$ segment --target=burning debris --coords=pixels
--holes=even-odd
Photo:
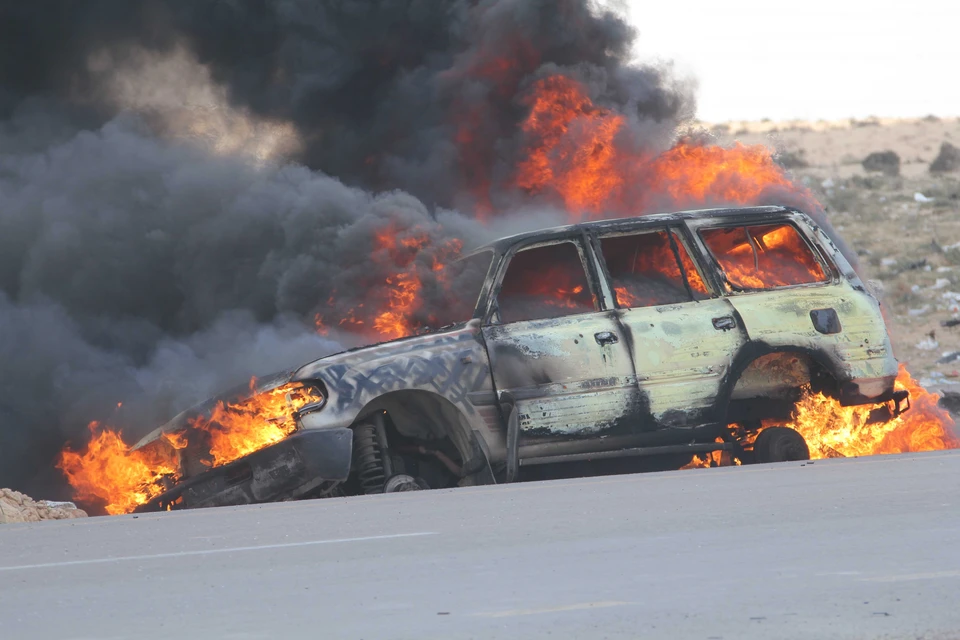
[[[126,513],[158,496],[182,479],[182,468],[211,468],[221,466],[280,441],[295,430],[297,413],[309,405],[323,402],[323,396],[315,388],[297,383],[285,384],[262,393],[256,393],[256,380],[252,379],[248,396],[232,402],[218,401],[207,414],[190,418],[185,429],[167,433],[143,446],[132,449],[124,443],[119,432],[94,422],[89,425],[91,439],[83,453],[64,449],[57,465],[68,479],[79,501],[104,504],[108,514]],[[184,459],[184,453],[202,451],[206,454],[197,459]]]
[[[955,431],[955,421],[949,413],[938,405],[938,395],[923,390],[901,364],[896,387],[909,391],[910,409],[900,414],[888,419],[875,419],[877,408],[882,412],[887,407],[842,407],[837,401],[822,394],[805,393],[797,405],[791,421],[785,425],[798,431],[808,443],[812,458],[843,457],[942,450],[960,447]]]

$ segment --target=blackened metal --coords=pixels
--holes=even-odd
[[[390,457],[389,446],[385,426],[385,412],[380,411],[373,416],[372,420],[376,430],[377,442],[381,452],[382,460],[385,476],[388,478],[394,475],[393,465]]]
[[[501,395],[501,404],[510,406],[509,414],[507,424],[507,433],[506,446],[507,452],[505,482],[512,482],[516,479],[519,467],[519,417],[515,399],[509,394],[505,393]]]
[[[229,464],[217,467],[182,482],[138,508],[139,512],[186,508],[259,503],[305,496],[325,483],[337,483],[346,480],[350,472],[353,434],[347,427],[319,430],[306,430],[295,433],[277,444],[267,447]]]
[[[327,401],[326,394],[323,394],[321,400],[304,406],[295,411],[293,415],[296,420],[300,420],[301,417],[310,413],[319,411],[326,405]]]
[[[379,444],[375,426],[367,423],[361,423],[354,428],[354,453],[357,476],[362,490],[366,494],[382,493],[387,476],[383,462],[384,456]]]
[[[597,460],[627,457],[641,457],[667,454],[702,453],[717,451],[738,451],[742,449],[736,443],[718,442],[709,443],[661,446],[657,447],[642,447],[590,453],[581,453],[531,458],[524,458],[520,460],[521,466],[527,466],[587,460]]]
[[[715,329],[725,331],[736,328],[736,320],[731,316],[724,316],[720,317],[712,318],[712,323]]]
[[[673,229],[667,227],[666,232],[668,236],[673,254],[682,278],[684,286],[688,294],[689,300],[694,300],[695,298],[693,291],[690,285],[682,259],[678,248]]]
[[[748,227],[744,227],[744,231],[748,241],[752,247],[755,267],[755,271],[760,272],[759,261],[759,254],[758,247],[755,241],[750,232]]]
[[[603,346],[616,343],[619,341],[618,336],[614,333],[610,331],[603,331],[595,333],[595,339],[598,345]]]
[[[841,323],[837,313],[833,308],[825,308],[823,309],[812,309],[809,313],[814,327],[819,333],[827,335],[836,334],[842,331]]]

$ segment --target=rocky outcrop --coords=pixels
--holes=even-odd
[[[2,488],[0,492],[0,523],[33,522],[44,520],[50,520],[67,519],[87,516],[86,512],[78,508],[71,502],[36,501],[22,493],[10,489]]]
[[[960,170],[960,148],[957,147],[945,141],[941,146],[939,153],[935,160],[930,164],[929,169],[930,173],[949,172]]]
[[[886,175],[894,177],[900,175],[900,167],[901,161],[899,156],[895,151],[888,150],[886,151],[870,153],[863,161],[862,166],[867,171],[881,172]]]

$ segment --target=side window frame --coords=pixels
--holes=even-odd
[[[697,244],[699,251],[708,262],[723,295],[743,295],[797,288],[830,286],[837,283],[838,269],[826,257],[820,247],[814,243],[792,217],[779,216],[773,218],[721,221],[716,219],[699,221],[690,231]],[[827,277],[822,281],[769,287],[761,289],[746,289],[735,287],[728,279],[724,270],[700,233],[707,229],[759,227],[757,226],[784,225],[792,227]]]
[[[596,273],[595,259],[584,234],[578,233],[570,235],[547,239],[532,239],[526,242],[519,243],[509,248],[499,260],[488,296],[485,312],[482,319],[482,326],[506,326],[514,323],[504,323],[500,317],[500,308],[499,298],[504,278],[514,257],[521,251],[547,246],[565,243],[573,244],[578,253],[590,293],[596,302],[597,309],[586,312],[568,314],[572,316],[584,313],[597,313],[605,309],[604,293],[601,289]],[[518,322],[528,322],[532,320],[523,320]]]
[[[708,274],[699,255],[699,248],[692,247],[686,227],[681,222],[667,223],[611,231],[603,234],[590,233],[590,245],[598,265],[605,295],[605,310],[619,310],[614,292],[614,284],[602,249],[601,240],[606,237],[638,235],[646,233],[665,232],[670,240],[673,255],[678,264],[683,283],[690,299],[683,302],[637,308],[654,308],[658,306],[674,306],[678,304],[687,304],[717,297],[717,288],[710,274]],[[687,255],[698,271],[708,291],[707,297],[698,300],[693,291],[683,267],[679,251],[681,247],[686,251]]]
[[[477,297],[473,312],[470,319],[472,320],[485,317],[490,297],[491,285],[491,273],[495,272],[500,261],[500,257],[493,247],[481,247],[465,255],[460,259],[468,259],[476,255],[483,253],[490,253],[490,259],[484,279]]]

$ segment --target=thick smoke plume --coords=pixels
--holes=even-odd
[[[570,145],[599,150],[587,162],[615,162],[621,153],[650,160],[675,143],[677,127],[694,113],[691,89],[662,68],[632,66],[627,62],[635,33],[619,16],[583,0],[230,1],[154,0],[127,2],[52,0],[44,3],[8,2],[0,7],[0,444],[0,486],[54,492],[59,481],[51,463],[66,442],[81,443],[92,419],[120,426],[131,441],[177,412],[223,388],[377,337],[363,312],[396,301],[398,282],[415,277],[425,300],[406,328],[421,328],[434,322],[430,298],[440,290],[429,280],[437,265],[503,231],[579,216],[559,178],[583,164]],[[635,213],[679,199],[648,181],[622,191],[618,206],[601,201],[589,214],[622,213],[627,199],[639,198]],[[554,102],[573,116],[555,116],[562,135],[539,132],[535,116],[544,87],[576,90]]]

